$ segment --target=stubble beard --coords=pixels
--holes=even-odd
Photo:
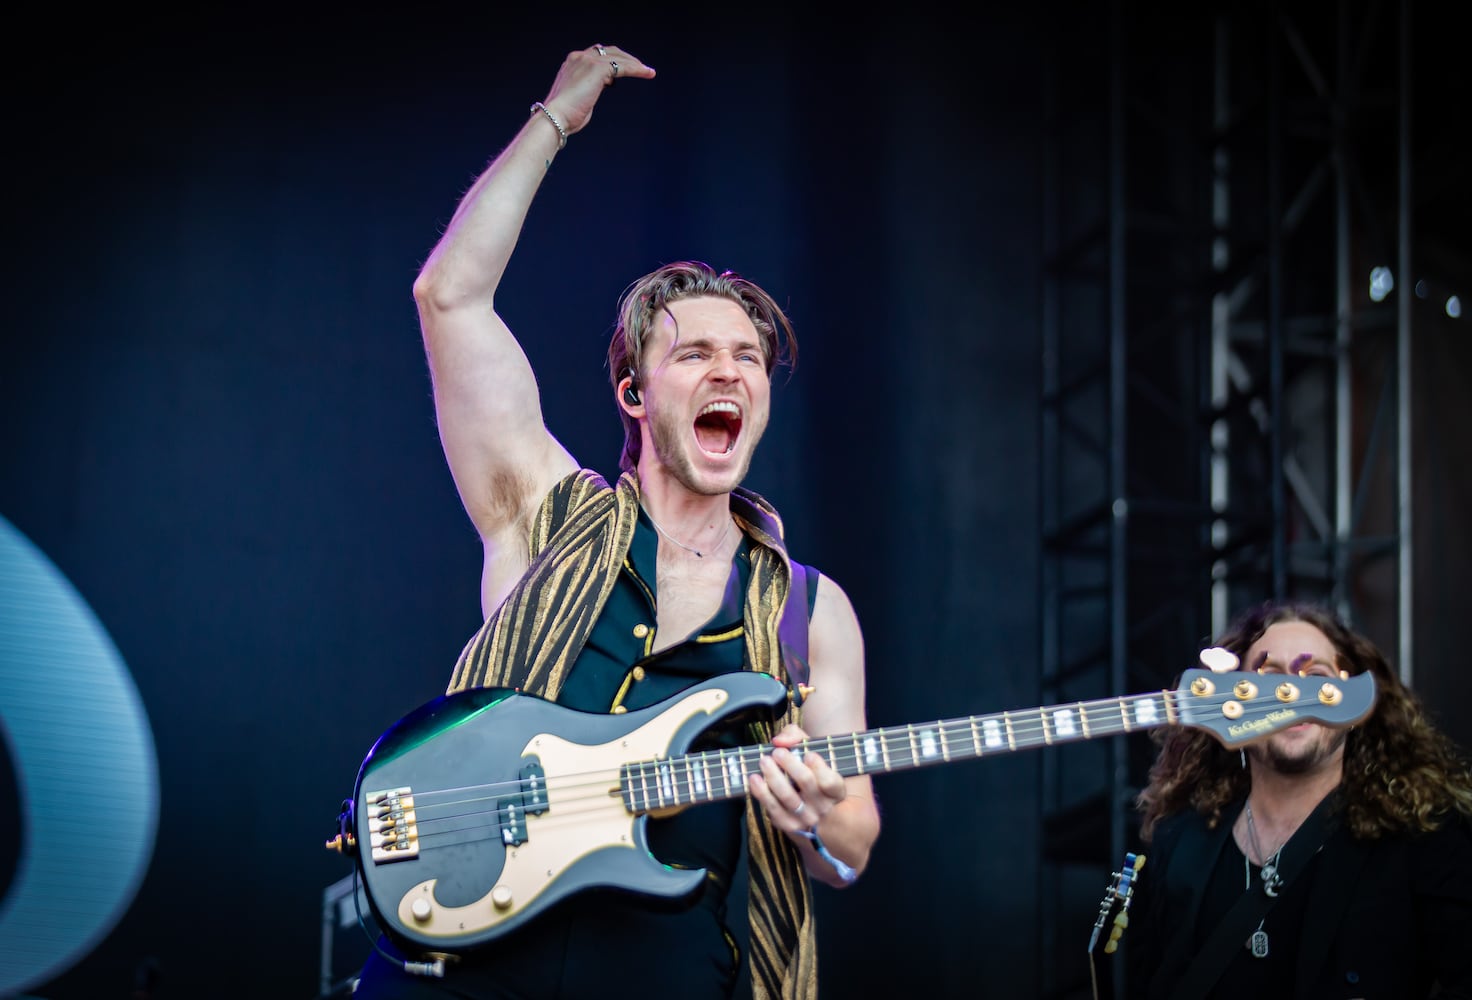
[[[745,455],[738,466],[722,476],[734,474],[734,479],[720,485],[710,485],[701,482],[686,448],[681,446],[691,432],[678,418],[667,416],[662,410],[651,413],[650,425],[654,452],[661,465],[668,470],[671,476],[689,491],[697,495],[716,496],[729,492],[746,479],[755,445],[755,440],[745,450]],[[751,429],[749,424],[743,428],[743,439]],[[756,428],[758,441],[761,428]]]
[[[1328,763],[1345,745],[1347,734],[1341,730],[1326,730],[1327,737],[1322,736],[1306,746],[1302,746],[1289,751],[1270,741],[1262,749],[1264,761],[1272,770],[1285,775],[1306,774]]]

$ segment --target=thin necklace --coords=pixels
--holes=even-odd
[[[700,558],[704,558],[704,553],[694,547],[680,541],[663,528],[653,517],[647,509],[641,505],[641,508],[659,533],[674,544]],[[728,517],[727,524],[727,531],[723,533],[719,540],[722,543],[729,533],[731,522]]]
[[[1280,845],[1270,859],[1264,854],[1257,839],[1253,815],[1249,800],[1246,804],[1247,830],[1251,850],[1264,860],[1260,872],[1264,885],[1264,892],[1271,897],[1276,897],[1281,881],[1277,873],[1281,853],[1284,845]],[[1245,945],[1255,958],[1266,958],[1269,953],[1269,939],[1264,929],[1265,915],[1258,927],[1249,938]],[[1251,890],[1252,882],[1250,860],[1244,852],[1244,892]]]
[[[1278,875],[1279,861],[1283,847],[1287,843],[1280,844],[1270,858],[1262,849],[1257,838],[1253,813],[1249,799],[1246,803],[1247,830],[1251,848],[1262,861],[1261,872],[1265,892],[1270,896],[1276,896],[1281,880]]]

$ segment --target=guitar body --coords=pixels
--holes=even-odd
[[[414,710],[379,737],[364,761],[356,782],[351,820],[358,867],[373,911],[383,929],[411,950],[456,954],[514,930],[572,894],[595,888],[616,888],[655,897],[676,898],[695,892],[705,871],[669,869],[654,858],[647,845],[647,813],[630,810],[621,785],[623,764],[680,755],[714,722],[759,709],[769,716],[786,701],[786,688],[768,674],[745,672],[713,678],[649,708],[618,715],[580,712],[534,696],[503,689],[477,689],[441,697]]]

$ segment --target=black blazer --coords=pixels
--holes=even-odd
[[[1292,942],[1275,930],[1271,946],[1296,949],[1294,982],[1284,984],[1280,996],[1297,1000],[1418,1000],[1432,996],[1433,984],[1441,984],[1436,1000],[1472,1000],[1472,826],[1460,815],[1430,834],[1357,841],[1336,823],[1299,881],[1299,890],[1309,893],[1300,937]],[[1130,928],[1120,943],[1127,964],[1128,997],[1167,1000],[1214,928],[1198,926],[1204,888],[1227,845],[1232,823],[1226,820],[1215,830],[1207,830],[1203,818],[1192,811],[1167,818],[1156,829],[1132,900]]]

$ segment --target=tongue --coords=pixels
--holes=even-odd
[[[729,450],[732,444],[732,436],[724,420],[703,420],[696,421],[695,430],[697,442],[705,452],[723,454]]]

